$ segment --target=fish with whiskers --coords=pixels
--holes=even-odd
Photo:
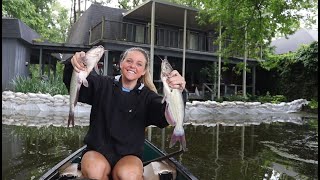
[[[82,61],[86,66],[86,70],[78,72],[77,73],[74,69],[73,71],[70,84],[70,89],[69,91],[70,97],[69,101],[70,105],[69,109],[68,126],[68,128],[71,123],[73,127],[74,125],[74,115],[75,107],[78,101],[79,91],[82,84],[86,87],[88,87],[88,82],[86,79],[90,72],[95,68],[96,73],[97,71],[97,64],[101,58],[105,51],[103,46],[100,45],[92,48],[88,51],[85,53],[85,57],[81,59],[83,60]]]
[[[169,147],[173,147],[178,140],[182,146],[183,150],[186,150],[186,145],[185,134],[183,126],[184,119],[185,113],[185,107],[183,99],[182,92],[178,89],[174,89],[170,88],[167,82],[167,77],[168,79],[169,75],[173,70],[173,69],[168,60],[164,59],[161,64],[161,80],[163,84],[163,92],[164,96],[162,102],[166,101],[165,116],[167,121],[170,125],[175,126],[174,129],[173,134],[172,134]]]

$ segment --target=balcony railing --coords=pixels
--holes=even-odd
[[[150,32],[151,28],[150,24],[142,24],[137,23],[125,22],[111,21],[102,19],[102,21],[90,29],[90,36],[89,43],[91,44],[98,40],[110,40],[130,42],[142,44],[150,44]],[[179,28],[167,27],[163,27],[156,25],[155,28],[155,46],[161,47],[176,48],[183,49],[183,29]],[[218,52],[218,45],[212,43],[218,38],[203,32],[198,32],[187,29],[187,37],[186,46],[187,50],[190,50],[215,53]],[[222,44],[222,48],[227,46],[231,41],[226,39]],[[245,54],[240,52],[235,52],[235,55],[241,57]]]
[[[91,44],[98,40],[104,39],[107,40],[111,40],[131,42],[145,44],[150,44],[150,32],[151,26],[148,24],[142,24],[127,22],[122,22],[103,20],[102,21],[90,29],[90,36],[89,43]],[[176,48],[183,49],[183,29],[176,28],[172,28],[160,27],[156,25],[155,30],[155,46],[168,47],[172,48]],[[187,29],[187,40],[186,45],[189,50],[209,52],[215,52],[218,50],[218,46],[214,45],[213,44],[214,37],[208,36],[204,34],[206,33],[192,31]]]

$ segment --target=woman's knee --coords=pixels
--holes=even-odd
[[[108,175],[110,174],[111,170],[111,168],[108,162],[105,157],[101,154],[97,152],[93,151],[89,151],[83,155],[81,162],[81,169],[83,176],[92,179],[108,179]]]
[[[127,156],[123,158],[114,166],[113,173],[112,172],[113,178],[115,180],[142,180],[143,178],[143,165],[140,159],[135,156]]]

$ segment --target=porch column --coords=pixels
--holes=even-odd
[[[245,27],[245,37],[244,52],[245,50],[244,55],[244,61],[243,76],[243,96],[244,98],[248,97],[246,95],[246,76],[247,60],[247,30]]]
[[[182,70],[182,76],[185,77],[185,62],[186,46],[186,31],[187,15],[187,11],[185,8],[184,13],[184,24],[183,39],[183,55]]]
[[[214,92],[214,96],[217,97],[217,63],[218,62],[214,61],[214,88],[213,86]]]
[[[151,24],[150,41],[150,71],[150,75],[153,82],[153,78],[154,60],[154,53],[155,35],[155,1],[152,2],[151,15]],[[147,133],[148,133],[147,138],[150,142],[151,141],[152,133],[152,128],[150,125],[147,129]]]
[[[51,61],[52,57],[50,53],[48,56],[48,79],[50,79],[50,73],[51,65]]]
[[[253,66],[252,69],[252,95],[255,95],[255,91],[256,81],[256,66]]]
[[[221,89],[220,90],[221,86],[221,56],[222,44],[221,40],[222,42],[221,38],[222,34],[221,19],[220,18],[219,25],[219,39],[220,37],[219,44],[219,50],[218,65],[218,82],[217,89],[218,87],[217,92],[217,98],[220,99]]]
[[[43,76],[42,75],[42,48],[40,48],[39,62],[39,77]]]
[[[151,30],[150,37],[151,35],[150,40],[150,72],[151,78],[153,81],[153,77],[154,61],[154,48],[155,38],[154,40],[155,32],[155,1],[152,2],[151,17]]]
[[[103,71],[103,75],[108,75],[108,57],[109,51],[108,50],[104,52],[104,56]]]

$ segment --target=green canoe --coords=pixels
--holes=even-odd
[[[166,154],[154,145],[149,141],[145,139],[144,148],[144,153],[143,157],[144,161],[144,180],[153,179],[161,179],[192,180],[197,180],[197,178],[185,167],[179,162],[172,157],[178,154],[183,152],[181,151],[175,152],[170,154]],[[78,164],[80,161],[80,157],[82,153],[86,146],[85,145],[64,159],[49,170],[39,179],[42,180],[53,180],[76,179],[81,179],[81,172],[78,168]]]

